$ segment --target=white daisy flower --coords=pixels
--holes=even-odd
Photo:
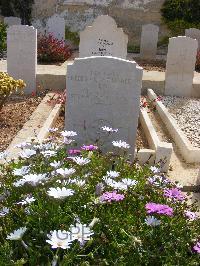
[[[92,234],[93,235],[94,233],[90,228],[89,226],[88,228],[86,224],[76,223],[76,225],[75,226],[71,225],[70,228],[71,235],[73,240],[77,240],[82,244],[86,241],[90,240]]]
[[[154,166],[151,166],[150,169],[153,173],[159,173],[160,171],[160,169]]]
[[[2,217],[8,214],[10,210],[9,208],[5,207],[3,207],[0,211],[0,216]]]
[[[67,158],[71,159],[79,165],[83,165],[88,164],[91,160],[87,158],[80,157],[76,156],[77,157],[69,157]]]
[[[75,184],[80,187],[84,186],[86,182],[85,180],[81,180],[76,178],[77,179],[69,179],[69,181],[71,184]]]
[[[7,158],[8,154],[8,152],[4,151],[5,152],[0,152],[0,160],[3,160]]]
[[[129,149],[130,147],[131,146],[124,141],[118,140],[120,141],[113,141],[112,143],[114,147],[122,148],[125,149]]]
[[[153,216],[147,216],[146,220],[145,218],[145,223],[149,226],[153,226],[153,227],[157,226],[161,224],[161,221],[156,218]]]
[[[63,199],[74,194],[74,191],[71,189],[66,189],[65,187],[61,188],[57,187],[58,188],[51,188],[47,191],[48,195],[57,199]]]
[[[65,231],[58,230],[58,231],[55,230],[49,235],[46,236],[50,239],[45,241],[50,244],[53,249],[59,248],[66,249],[70,248],[70,247],[72,240],[70,240],[69,236],[68,238],[68,233]]]
[[[58,128],[51,128],[47,129],[48,132],[52,133],[58,131]]]
[[[104,131],[110,132],[108,133],[118,132],[118,129],[114,129],[110,127],[104,126],[100,128]]]
[[[22,227],[16,230],[14,230],[14,232],[9,234],[6,239],[13,240],[21,240],[23,236],[27,229],[26,227]]]
[[[22,167],[18,169],[14,169],[13,172],[14,175],[19,176],[23,176],[27,174],[28,174],[29,170],[30,170],[30,166],[22,166]]]
[[[55,168],[57,168],[61,166],[61,162],[60,161],[56,162],[58,161],[53,161],[55,162],[50,163],[50,167],[51,166]]]
[[[19,185],[21,181],[22,185],[26,183],[28,183],[34,186],[35,186],[39,183],[43,181],[44,181],[48,180],[48,176],[47,178],[46,174],[28,174],[30,175],[25,175],[22,179],[18,181],[18,183]]]
[[[76,141],[75,140],[67,138],[68,137],[64,137],[63,142],[63,144],[70,145],[72,142]]]
[[[35,149],[38,149],[43,151],[47,150],[48,151],[54,148],[54,145],[51,143],[42,143],[44,144],[39,144],[34,146]]]
[[[108,177],[115,178],[119,177],[120,173],[116,171],[107,171],[106,176]]]
[[[138,181],[136,180],[131,179],[127,178],[124,178],[123,180],[122,178],[122,182],[129,187],[131,187],[137,185]]]
[[[63,168],[65,169],[59,168],[61,169],[57,169],[56,172],[64,177],[70,176],[71,175],[75,173],[77,171],[73,168],[68,168],[70,169],[66,168]]]
[[[14,146],[14,147],[23,149],[24,148],[29,148],[33,145],[31,143],[27,142],[24,142],[20,143]]]
[[[127,185],[122,182],[117,182],[110,178],[106,177],[103,178],[103,179],[107,185],[115,189],[122,190],[126,190],[128,189]]]
[[[72,137],[77,136],[77,133],[73,131],[62,131],[61,134],[63,137]]]
[[[25,184],[25,180],[23,179],[22,179],[15,181],[13,184],[13,186],[18,187],[20,187],[24,185]]]
[[[25,205],[33,203],[36,199],[33,197],[26,197],[25,199],[20,202],[16,203],[18,204]]]
[[[56,155],[56,152],[51,150],[46,150],[48,151],[44,151],[40,152],[45,156],[43,157],[50,157]]]
[[[23,158],[30,158],[31,156],[36,154],[36,151],[31,149],[26,149],[22,151],[19,155]]]

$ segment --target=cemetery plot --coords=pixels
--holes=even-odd
[[[0,133],[1,131],[0,138],[0,151],[4,150],[8,147],[12,140],[20,129],[23,127],[24,123],[28,120],[32,113],[37,107],[41,101],[43,97],[36,97],[20,96],[22,97],[13,98],[9,100],[8,101],[0,112]]]
[[[165,105],[172,116],[176,121],[181,129],[193,145],[195,147],[200,147],[200,99],[189,98],[179,97],[162,96],[162,103]]]
[[[149,146],[148,142],[141,125],[139,121],[137,132],[136,141],[136,148],[139,149],[148,149],[149,147]],[[56,122],[54,125],[54,127],[58,129],[58,131],[52,133],[52,136],[57,138],[61,140],[62,136],[57,132],[60,132],[64,130],[64,119],[65,119],[63,114],[61,113]]]
[[[179,118],[174,119],[173,117],[161,101],[156,101],[157,97],[157,95],[150,89],[148,89],[148,97],[151,101],[155,102],[155,106],[158,113],[162,121],[166,127],[170,135],[173,139],[181,154],[184,159],[187,163],[199,163],[200,161],[200,150],[199,145],[191,143],[191,135],[190,137],[190,141],[189,139],[186,135],[185,133],[180,127],[177,120],[182,120]],[[195,116],[195,118],[198,123],[199,121],[199,114],[197,110],[197,116]],[[196,125],[194,129],[194,123],[193,125],[193,129],[194,131],[199,133],[198,130],[199,126],[196,130]],[[193,118],[190,117],[191,120],[193,120],[194,116],[192,116]],[[193,136],[192,138],[192,142],[194,142]],[[199,104],[199,99],[198,102]],[[187,123],[189,122],[184,122]]]

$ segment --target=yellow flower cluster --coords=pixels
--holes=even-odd
[[[0,73],[0,111],[3,106],[3,105],[7,99],[12,93],[20,91],[21,93],[23,89],[24,89],[26,85],[23,80],[16,80],[8,75],[7,73],[1,72]]]

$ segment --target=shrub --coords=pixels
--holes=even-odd
[[[0,172],[1,184],[0,188],[1,200],[0,206],[1,226],[0,251],[2,265],[85,265],[182,265],[199,265],[200,242],[199,244],[200,230],[199,218],[196,213],[197,207],[195,203],[189,205],[186,198],[175,183],[171,182],[155,167],[140,167],[135,163],[130,163],[126,150],[129,146],[125,143],[114,142],[116,148],[121,145],[123,149],[117,153],[110,152],[102,155],[100,148],[95,145],[84,145],[80,148],[76,146],[72,140],[77,133],[70,131],[63,131],[62,135],[67,146],[52,142],[52,139],[42,144],[32,142],[21,145],[22,151],[18,161],[12,161],[0,166]],[[115,131],[108,128],[108,132],[103,133],[110,135]],[[6,154],[1,152],[1,158],[6,158]],[[57,129],[50,129],[51,133]]]
[[[168,26],[173,36],[182,35],[184,35],[184,30],[187,28],[200,28],[200,1],[198,0],[166,0],[163,5],[163,6],[161,10],[164,21]]]
[[[38,39],[38,60],[41,62],[46,62],[50,63],[57,62],[63,62],[67,60],[71,55],[71,50],[68,45],[65,45],[64,41],[61,41],[53,37],[54,36],[50,34],[48,35],[40,35]]]
[[[196,66],[196,70],[199,71],[200,71],[200,50],[198,50],[197,55]]]
[[[80,41],[80,38],[78,33],[76,32],[74,32],[70,31],[69,27],[66,27],[65,30],[65,39],[71,41],[74,45],[78,46]]]
[[[0,110],[1,110],[6,101],[11,94],[15,92],[22,91],[26,85],[25,84],[22,80],[16,80],[11,77],[6,73],[2,72],[0,72]]]
[[[6,40],[7,36],[6,29],[6,25],[4,23],[0,23],[0,54],[4,52],[3,51],[7,50],[6,49]]]
[[[34,0],[0,0],[0,10],[2,15],[5,16],[20,16],[22,20],[22,24],[27,24],[29,25],[31,21],[31,17],[32,7],[34,3]]]
[[[128,53],[140,53],[140,46],[138,45],[128,45],[127,49]]]

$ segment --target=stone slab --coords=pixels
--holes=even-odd
[[[111,17],[106,15],[102,15],[97,17],[94,21],[92,25],[85,28],[80,34],[79,57],[100,56],[111,56],[126,59],[127,53],[127,47],[128,39],[127,35],[123,32],[122,28],[118,28],[115,20]]]
[[[11,17],[4,17],[4,24],[5,24],[9,26],[17,25],[21,25],[21,18],[17,17],[9,16]]]
[[[198,44],[197,40],[188,37],[182,36],[177,37],[169,39],[169,43],[167,59],[166,68],[165,93],[165,95],[175,96],[192,97],[192,87],[196,60],[196,56]]]
[[[46,28],[47,32],[51,34],[56,38],[61,41],[62,39],[64,42],[65,38],[65,19],[56,14],[55,14],[47,20],[47,24]]]
[[[25,93],[30,94],[36,91],[36,80],[37,58],[37,30],[31,26],[19,25],[9,26],[7,33],[7,68],[8,74],[16,79],[20,79],[24,80],[26,84]]]
[[[135,62],[111,57],[99,57],[94,57],[75,59],[74,64],[68,65],[67,74],[67,96],[65,120],[65,128],[68,130],[75,130],[78,134],[77,141],[79,145],[99,142],[102,142],[105,150],[112,149],[112,140],[123,140],[131,145],[130,153],[134,154],[138,120],[139,114],[140,99],[142,82],[142,69]],[[119,130],[114,136],[106,134],[101,129],[102,126],[108,126],[114,128],[118,128]]]
[[[185,35],[188,37],[195,39],[198,41],[198,49],[200,49],[200,30],[195,28],[189,28],[191,29],[186,29],[185,31]]]
[[[158,39],[159,27],[155,25],[152,24],[142,25],[142,31],[140,49],[140,54],[141,58],[146,59],[156,59],[157,47]]]

